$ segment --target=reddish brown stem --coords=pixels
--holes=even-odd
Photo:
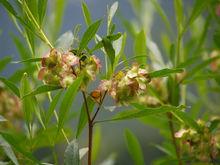
[[[88,143],[88,165],[91,165],[92,163],[92,149],[93,133],[93,129],[94,121],[97,115],[100,110],[105,97],[107,92],[106,91],[100,101],[100,103],[93,117],[91,118],[88,105],[86,95],[84,91],[82,91],[84,101],[85,105],[86,112],[88,121],[88,132],[89,136]]]

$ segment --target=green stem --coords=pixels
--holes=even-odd
[[[175,132],[174,128],[173,121],[172,122],[173,118],[172,113],[168,112],[167,115],[169,121],[167,122],[169,122],[169,126],[171,134],[173,144],[175,148],[176,155],[178,160],[178,164],[181,165],[182,165],[181,157],[180,152],[180,150],[177,144],[175,136]]]

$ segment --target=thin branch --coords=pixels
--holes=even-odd
[[[89,110],[87,101],[85,92],[83,91],[82,90],[83,98],[85,103],[86,111],[89,124],[91,121]]]
[[[97,115],[100,110],[104,100],[107,93],[107,92],[106,90],[101,100],[100,99],[100,103],[94,115],[91,120],[93,122],[95,119]]]

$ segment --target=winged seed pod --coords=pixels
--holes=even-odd
[[[101,67],[100,61],[95,55],[83,58],[81,58],[75,55],[71,52],[66,52],[62,53],[55,49],[51,49],[50,53],[45,57],[42,58],[41,66],[42,64],[42,66],[38,74],[38,79],[43,80],[48,84],[57,85],[62,86],[60,87],[66,88],[74,82],[74,81],[79,75],[84,74],[84,81],[82,86],[86,86],[87,84],[90,80],[94,80],[96,75],[99,71]]]
[[[219,135],[218,131],[214,132],[213,133],[210,129],[210,124],[207,123],[201,120],[198,120],[197,122],[200,128],[200,132],[197,131],[191,128],[181,129],[177,132],[175,133],[175,137],[180,140],[181,144],[181,150],[183,154],[191,157],[197,161],[206,162],[210,162],[214,160],[220,156],[220,146]]]

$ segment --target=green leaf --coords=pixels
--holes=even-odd
[[[113,46],[115,50],[115,57],[116,55],[114,63],[114,68],[117,66],[121,56],[124,54],[124,50],[126,42],[126,40],[127,36],[125,32],[119,39],[113,42]]]
[[[35,89],[29,93],[25,95],[22,97],[23,99],[28,96],[34,96],[40,94],[45,93],[56,90],[63,88],[61,86],[47,85],[43,85],[41,86],[40,86]]]
[[[122,36],[121,33],[116,33],[118,34],[113,34],[106,37],[108,39],[111,41],[113,41],[117,40]],[[89,51],[94,52],[96,50],[101,49],[103,47],[103,43],[104,42],[100,41]]]
[[[219,49],[220,47],[220,30],[216,30],[213,36],[213,39],[215,44]]]
[[[55,109],[59,101],[62,94],[62,90],[59,92],[58,93],[52,100],[52,101],[49,106],[48,112],[46,116],[46,121],[45,122],[47,126],[50,120],[53,115]]]
[[[156,115],[168,112],[174,111],[178,111],[185,108],[185,106],[179,106],[177,107],[165,105],[160,107],[154,108],[147,107],[135,104],[133,104],[135,108],[136,109],[130,110],[126,110],[115,115],[112,119],[106,120],[105,120],[102,122],[109,121],[125,120],[139,118],[150,115]]]
[[[215,56],[217,57],[210,58],[206,60],[205,60],[201,63],[197,65],[191,70],[187,72],[187,74],[184,79],[186,79],[193,76],[204,68],[212,62],[220,58],[220,56]]]
[[[79,152],[79,148],[77,140],[73,140],[67,147],[64,154],[64,165],[79,165],[80,163]]]
[[[200,75],[200,73],[195,76],[194,75],[191,79],[191,77],[182,81],[182,85],[183,84],[198,83],[198,81],[205,81],[211,79],[215,79],[219,78],[219,73],[203,73],[203,71]]]
[[[61,130],[64,124],[64,121],[71,107],[73,101],[77,93],[82,81],[83,77],[80,77],[78,78],[72,83],[70,87],[68,87],[66,92],[62,100],[59,112],[58,131],[60,131]]]
[[[10,134],[3,132],[0,131],[0,135],[2,135],[2,136],[7,142],[8,143],[15,149],[13,150],[17,150],[16,151],[24,156],[24,158],[27,158],[33,162],[33,163],[38,164],[39,164],[39,161],[29,152],[28,152],[20,146],[20,141],[16,140],[14,136],[11,134]]]
[[[201,57],[199,54],[198,56],[194,56],[190,58],[187,59],[183,62],[178,65],[178,68],[185,68],[193,64],[201,58]]]
[[[16,17],[17,17],[17,13],[14,9],[12,5],[7,1],[9,0],[0,0],[0,2],[8,11],[9,12]]]
[[[99,28],[101,24],[102,20],[99,20],[90,25],[86,31],[83,35],[83,36],[79,45],[79,51],[81,51],[85,48],[86,48],[90,40],[92,40],[92,39],[95,35]]]
[[[18,88],[15,84],[8,80],[3,77],[0,77],[0,79],[13,93],[19,97],[20,97],[20,92]]]
[[[90,14],[87,4],[84,2],[82,2],[82,7],[81,5],[82,8],[84,19],[86,23],[87,26],[89,26],[92,22],[91,14]]]
[[[45,17],[47,6],[47,0],[39,0],[38,3],[38,13],[39,21],[40,25],[42,25],[44,17]]]
[[[106,53],[111,63],[112,68],[113,68],[115,57],[115,51],[112,44],[110,40],[106,38],[103,38],[102,42]]]
[[[209,126],[209,130],[212,132],[215,131],[218,127],[220,123],[220,119],[215,119],[211,121]]]
[[[22,108],[24,115],[25,120],[29,131],[31,131],[31,130],[33,119],[34,114],[32,113],[35,113],[42,126],[45,128],[43,121],[42,121],[40,109],[38,106],[38,104],[36,98],[33,96],[26,97],[24,98],[23,97],[31,91],[30,82],[26,73],[24,73],[24,74],[21,81],[21,98],[22,96],[23,100],[22,101],[23,108]],[[28,132],[30,133],[32,132]]]
[[[134,56],[143,56],[142,58],[138,58],[137,61],[140,65],[146,65],[147,61],[147,53],[146,40],[146,36],[144,30],[141,30],[136,36],[134,42]]]
[[[26,47],[25,46],[24,42],[22,42],[20,38],[15,35],[12,35],[12,37],[14,44],[15,44],[20,56],[22,60],[25,60],[31,57],[30,54],[30,53]]]
[[[109,28],[111,28],[112,20],[118,8],[118,2],[117,1],[113,3],[108,12],[107,28],[107,34],[110,34],[111,29]]]
[[[192,8],[193,9],[191,15],[190,13],[190,17],[189,19],[186,23],[184,27],[184,31],[192,24],[201,13],[204,9],[204,8],[208,6],[210,2],[210,0],[200,1],[202,0],[196,0],[196,1]]]
[[[10,159],[15,165],[19,165],[18,161],[11,147],[7,142],[8,141],[4,141],[6,140],[0,135],[0,147],[1,145],[3,149],[5,154],[9,157],[7,158],[11,158]]]
[[[78,138],[82,132],[82,131],[84,128],[88,120],[87,117],[85,104],[84,102],[80,111],[80,115],[77,127],[76,138]],[[95,102],[89,97],[87,97],[87,102],[89,111],[92,112],[94,108],[95,104]]]
[[[100,125],[96,125],[94,130],[93,141],[93,147],[92,158],[92,162],[93,162],[98,158],[101,145],[102,137],[101,133],[101,129]]]
[[[136,136],[128,129],[126,129],[124,135],[126,143],[127,148],[131,157],[132,157],[134,164],[135,165],[143,165],[145,164],[144,160],[144,156],[142,151],[141,146]]]
[[[183,72],[183,69],[178,69],[180,68],[174,69],[166,69],[168,68],[156,71],[149,73],[149,75],[151,78],[160,77],[165,77],[171,75],[169,74],[179,73]]]
[[[195,130],[200,131],[200,128],[196,121],[189,116],[186,112],[180,111],[176,111],[172,113],[182,120],[182,122],[189,126],[190,127],[194,128]]]
[[[11,59],[11,57],[7,57],[9,56],[2,58],[0,61],[0,73],[6,66],[6,65],[10,63]]]
[[[43,59],[41,58],[31,58],[29,59],[28,59],[20,61],[12,61],[12,63],[28,63],[39,62]]]
[[[183,5],[182,0],[175,0],[174,3],[175,14],[176,18],[176,22],[178,30],[178,32],[179,34],[182,30],[183,26],[183,19],[184,21],[183,15],[184,17],[183,13],[184,15],[183,10]]]

